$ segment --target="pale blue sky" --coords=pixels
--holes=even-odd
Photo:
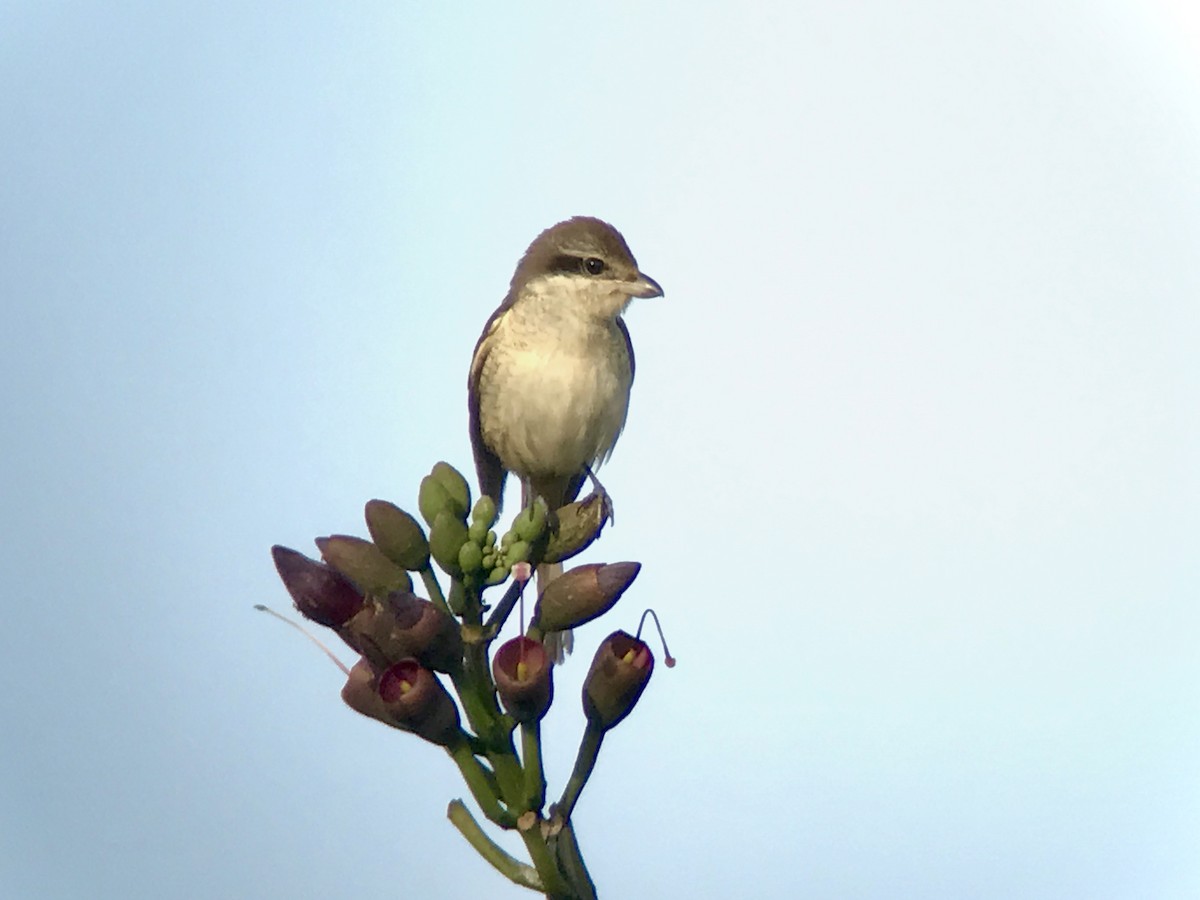
[[[288,607],[267,549],[334,532],[363,533],[361,503],[378,495],[413,507],[418,479],[441,457],[469,468],[464,381],[471,348],[529,239],[553,221],[581,212],[611,219],[667,294],[628,312],[639,368],[627,430],[603,476],[617,503],[617,523],[589,558],[642,560],[643,575],[606,621],[583,629],[546,729],[553,789],[569,770],[582,718],[573,698],[597,641],[655,605],[681,665],[657,671],[637,711],[611,735],[575,820],[601,895],[640,898],[1193,898],[1200,895],[1200,478],[1200,27],[1168,2],[924,3],[471,5],[454,12],[429,4],[7,4],[0,11],[0,411],[0,559],[7,616],[0,634],[0,895],[27,899],[532,897],[495,876],[443,818],[447,800],[466,794],[445,755],[344,709],[338,671],[293,632],[252,611],[254,602]]]

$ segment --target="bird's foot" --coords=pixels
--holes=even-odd
[[[615,512],[611,497],[600,481],[599,481],[591,467],[585,465],[584,470],[586,474],[593,484],[593,490],[590,496],[597,496],[601,499],[603,515],[610,524],[615,524]]]

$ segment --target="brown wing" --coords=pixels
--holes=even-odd
[[[636,370],[634,351],[630,336],[627,327],[622,318],[619,315],[616,319],[617,325],[621,333],[625,343],[630,366],[630,370],[631,384]]]
[[[490,349],[490,340],[500,319],[511,305],[511,299],[506,297],[505,301],[489,318],[474,350],[468,380],[469,432],[481,494],[492,497],[499,511],[502,504],[503,488],[507,473],[499,459],[486,445],[482,435],[480,421],[480,397],[479,380]]]

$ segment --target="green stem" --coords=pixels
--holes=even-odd
[[[557,805],[557,814],[564,822],[568,822],[575,805],[594,768],[604,736],[604,730],[589,721],[582,737],[574,768],[562,796]]]
[[[502,807],[488,776],[479,761],[471,751],[467,742],[462,741],[446,749],[458,767],[474,798],[488,819],[503,828],[510,829],[516,825],[516,816]]]
[[[419,571],[420,576],[429,595],[430,601],[446,612],[450,611],[440,585],[430,564],[426,563],[425,567]]]
[[[476,851],[500,873],[516,884],[541,892],[545,890],[541,879],[536,869],[518,860],[507,853],[488,837],[462,802],[456,799],[450,802],[447,812],[447,817]]]
[[[530,813],[529,818],[533,820],[532,827],[519,829],[531,858],[544,886],[544,890],[549,897],[574,900],[576,896],[560,871],[541,830],[542,820]]]
[[[467,644],[464,654],[464,664],[460,671],[450,676],[473,730],[487,747],[504,747],[513,726],[511,720],[502,713],[496,699],[494,684],[489,670],[486,649],[480,644]]]
[[[460,699],[469,723],[481,742],[489,746],[494,742],[495,718],[492,714],[489,706],[476,689],[470,674],[466,670],[451,674],[451,680]]]
[[[507,806],[518,815],[528,809],[525,787],[525,777],[510,738],[506,749],[488,752],[488,759],[491,763],[501,790],[501,794]]]
[[[554,850],[559,869],[571,884],[578,900],[597,900],[596,889],[584,862],[576,840],[571,823],[567,822],[563,827],[554,840]]]
[[[540,745],[540,722],[536,721],[521,726],[522,751],[522,760],[525,778],[525,793],[529,807],[534,810],[540,810],[544,804],[546,787]]]

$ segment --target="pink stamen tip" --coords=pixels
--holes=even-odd
[[[667,656],[664,660],[664,664],[669,668],[673,668],[676,663],[676,659],[671,656]]]

